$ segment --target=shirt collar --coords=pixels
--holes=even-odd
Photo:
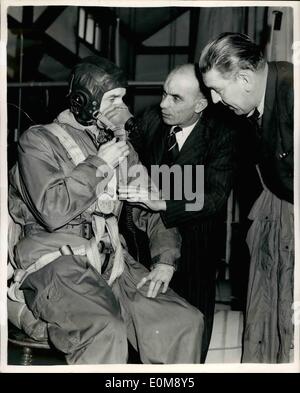
[[[266,92],[266,87],[265,85],[263,93],[262,98],[258,106],[257,105],[257,109],[259,113],[259,118],[263,115],[264,109],[265,94]]]
[[[252,110],[247,116],[248,117],[249,117],[254,113],[255,109],[257,109],[259,113],[259,117],[257,118],[261,118],[262,114],[263,116],[264,109],[264,105],[266,90],[267,82],[268,68],[268,64],[266,64],[266,77],[264,81],[264,87],[261,100],[260,101],[257,107]]]
[[[182,132],[184,134],[191,132],[192,130],[195,126],[199,120],[200,119],[196,119],[198,120],[191,125],[186,127],[179,127],[182,128],[182,131],[179,132]],[[172,130],[176,127],[178,126],[176,125],[174,126],[172,126],[171,130]]]

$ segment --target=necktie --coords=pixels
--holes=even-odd
[[[182,131],[182,128],[178,126],[177,126],[172,129],[171,130],[168,136],[167,144],[168,148],[168,153],[170,161],[173,163],[176,159],[179,153],[179,149],[178,144],[176,138],[176,133]]]
[[[257,134],[258,135],[260,134],[259,130],[260,130],[259,118],[260,114],[256,107],[252,115],[248,117],[248,120],[250,124],[253,128]]]
[[[254,155],[253,159],[257,162],[262,153],[262,128],[260,124],[259,114],[260,116],[260,114],[256,107],[252,115],[247,118],[251,133],[249,134],[253,136],[249,140],[253,146]]]

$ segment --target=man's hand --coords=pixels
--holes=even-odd
[[[150,193],[147,188],[138,187],[134,186],[126,186],[122,187],[119,187],[118,192],[120,200],[125,200],[130,203],[142,206],[153,211],[166,211],[166,202],[159,196],[158,192],[154,192]]]
[[[111,105],[107,110],[103,112],[104,116],[109,120],[116,126],[118,126],[124,128],[125,124],[129,118],[133,116],[128,109],[128,107],[124,104],[125,105],[114,106],[116,105]]]
[[[157,296],[158,292],[162,284],[163,286],[161,293],[166,293],[167,290],[172,277],[175,270],[173,266],[165,264],[160,264],[158,263],[150,273],[140,281],[137,285],[137,289],[139,289],[143,286],[150,280],[149,289],[148,287],[147,297],[154,298]]]
[[[104,160],[110,167],[114,168],[129,155],[129,148],[125,141],[120,141],[116,142],[116,138],[113,138],[112,140],[100,146],[100,147],[98,151],[97,156]]]

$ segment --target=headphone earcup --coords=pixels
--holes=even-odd
[[[72,111],[76,114],[78,114],[85,108],[89,101],[89,97],[88,97],[86,92],[82,90],[76,90],[75,92],[71,93],[70,98],[70,104]]]

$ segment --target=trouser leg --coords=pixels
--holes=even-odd
[[[65,353],[68,364],[90,364],[123,363],[127,362],[127,343],[126,330],[121,315],[119,304],[108,285],[103,279],[92,267],[86,266],[82,257],[64,256],[53,262],[44,268],[28,277],[25,281],[22,288],[27,302],[35,316],[45,320],[48,324],[49,338],[56,348]]]
[[[211,339],[212,334],[214,317],[215,303],[215,279],[213,278],[210,280],[205,281],[207,282],[200,281],[199,285],[202,286],[202,294],[200,295],[199,308],[203,313],[204,317],[204,328],[202,342],[201,359],[201,363],[205,362],[209,347]]]
[[[159,293],[156,298],[146,298],[149,283],[137,291],[136,287],[137,283],[150,272],[141,265],[135,261],[127,254],[125,271],[117,283],[121,304],[131,314],[137,338],[140,356],[143,363],[161,364],[188,363],[200,363],[201,343],[203,328],[203,318],[201,313],[173,291],[170,288],[165,294]]]
[[[173,286],[175,290],[191,304],[199,309],[203,313],[204,319],[204,327],[202,339],[201,363],[204,363],[207,355],[210,343],[213,327],[215,303],[215,277],[203,276],[201,277],[182,274],[176,278],[177,284]],[[183,284],[184,282],[188,283],[188,287]]]
[[[171,284],[172,288],[181,296],[185,298],[188,302],[199,309],[204,314],[204,330],[202,340],[201,363],[205,362],[210,343],[213,327],[215,303],[216,281],[216,273],[218,256],[216,247],[218,236],[217,227],[199,227],[195,226],[190,230],[181,230],[182,240],[182,255],[179,270],[175,273],[173,282]]]

